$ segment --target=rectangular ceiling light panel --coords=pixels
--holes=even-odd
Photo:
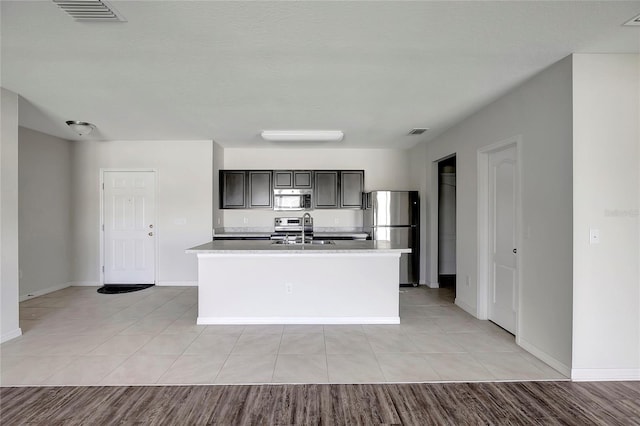
[[[285,130],[266,130],[261,133],[262,138],[267,141],[284,142],[292,141],[293,142],[322,142],[341,141],[344,135],[342,131],[311,130],[299,130],[295,131]]]
[[[52,0],[54,3],[77,21],[101,21],[122,22],[126,22],[126,19],[120,14],[109,4],[105,1],[101,0]]]

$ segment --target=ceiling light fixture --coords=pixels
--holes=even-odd
[[[344,136],[343,132],[338,130],[298,130],[294,131],[284,130],[266,130],[261,133],[262,138],[267,141],[282,142],[334,142],[341,141]]]
[[[69,120],[65,122],[71,129],[79,135],[83,136],[87,135],[91,133],[95,127],[95,125],[91,123],[80,121]]]

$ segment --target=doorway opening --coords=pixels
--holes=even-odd
[[[452,290],[455,298],[456,288],[456,154],[438,161],[438,279],[439,287]]]

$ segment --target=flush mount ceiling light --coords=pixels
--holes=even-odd
[[[267,141],[280,142],[335,142],[343,140],[344,135],[342,131],[334,130],[298,130],[294,131],[284,130],[266,130],[261,133],[262,138]]]
[[[96,126],[91,123],[80,121],[76,121],[70,120],[65,123],[76,133],[81,136],[87,135],[92,132],[95,127]]]

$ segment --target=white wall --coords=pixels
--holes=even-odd
[[[437,281],[437,269],[430,266],[437,241],[437,215],[437,199],[433,198],[437,175],[434,171],[434,162],[453,153],[457,153],[457,296],[456,303],[473,314],[477,315],[478,273],[478,206],[477,202],[478,150],[489,145],[519,136],[522,141],[522,193],[523,223],[518,257],[521,271],[521,301],[519,343],[538,356],[568,374],[571,363],[572,285],[572,69],[571,58],[566,58],[538,74],[501,98],[460,123],[430,143],[426,148],[427,154],[423,161],[427,166],[426,177],[427,196],[422,205],[429,205],[426,223],[422,224],[428,235],[421,247],[428,261],[427,279]]]
[[[72,142],[28,129],[19,127],[19,234],[20,296],[22,300],[29,295],[40,295],[68,286],[71,280],[72,238],[71,156]]]
[[[224,149],[224,169],[303,169],[318,170],[325,169],[344,170],[353,169],[365,171],[365,190],[415,190],[408,168],[409,160],[408,150],[366,149],[291,149],[268,148],[270,149]],[[225,227],[272,227],[274,216],[283,216],[282,212],[276,212],[264,210],[223,210]],[[316,210],[312,212],[315,227],[362,227],[362,210]]]
[[[73,276],[76,283],[97,285],[99,281],[99,242],[100,196],[99,185],[101,168],[156,168],[158,193],[157,202],[158,221],[156,228],[159,247],[157,284],[164,285],[194,284],[197,280],[197,264],[195,256],[184,254],[185,249],[211,240],[212,208],[212,186],[213,154],[212,141],[117,141],[95,142],[82,141],[74,142],[73,159],[73,175],[74,215],[75,219]]]
[[[427,160],[427,149],[428,145],[425,143],[421,143],[408,150],[409,160],[410,186],[419,191],[420,205],[420,243],[421,247],[420,256],[420,284],[429,284],[427,272],[428,253],[426,249],[428,242],[427,238],[428,234],[427,223],[428,212],[430,211],[430,199],[427,195],[427,174],[430,170],[431,165]]]
[[[640,261],[639,213],[640,108],[640,55],[574,55],[574,106],[574,231],[573,364],[572,378],[584,380],[595,379],[640,378],[640,275],[638,269]],[[596,245],[589,245],[589,228],[599,229],[601,242]]]
[[[213,194],[212,193],[213,201],[213,218],[212,229],[218,227],[224,227],[223,212],[220,208],[219,187],[219,171],[224,169],[224,148],[214,141],[213,144],[213,172],[212,170],[213,178],[212,180],[213,184],[212,188]]]
[[[19,272],[18,206],[18,96],[14,93],[0,87],[0,343],[16,337],[20,336],[18,299],[19,291]]]

